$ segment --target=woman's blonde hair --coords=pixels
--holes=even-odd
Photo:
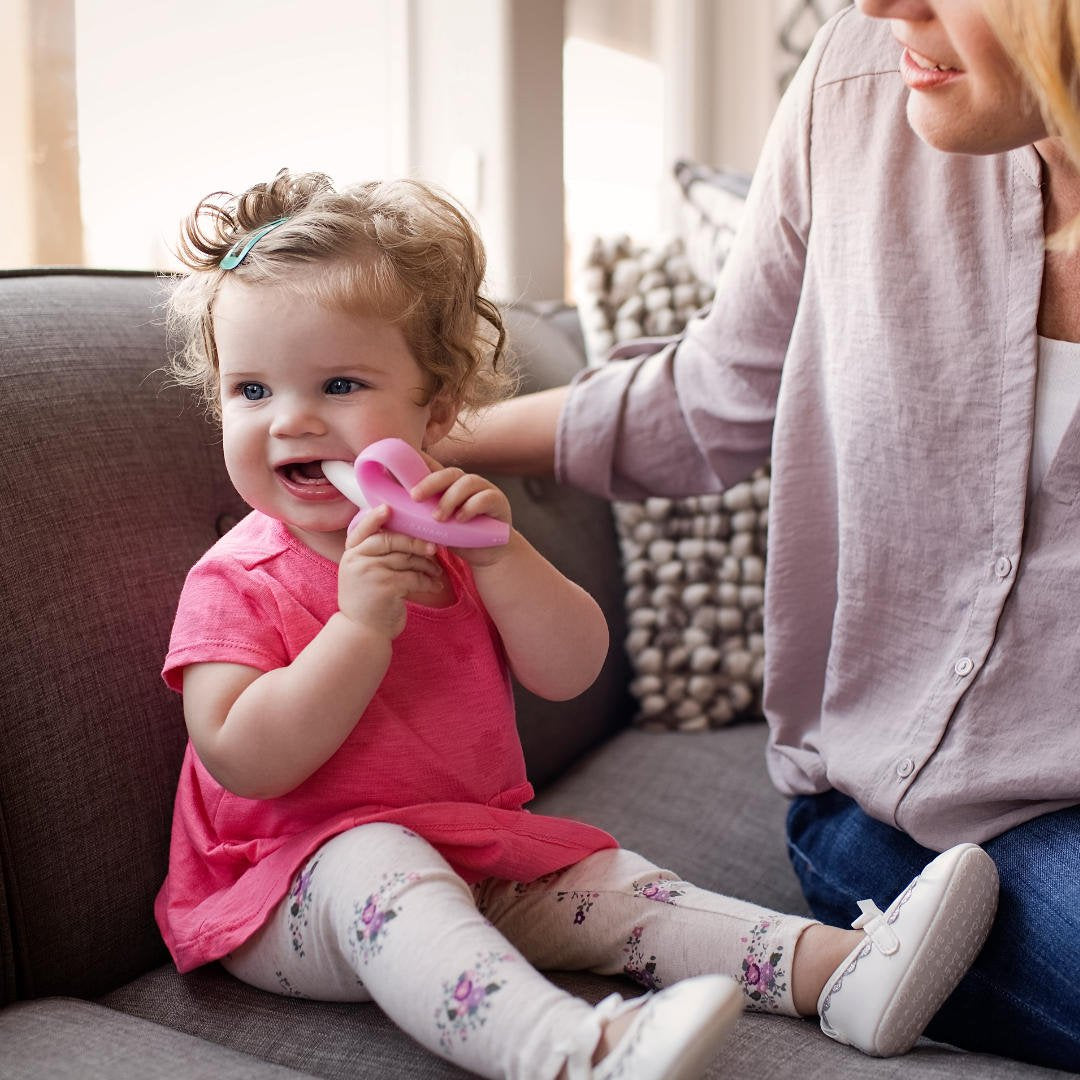
[[[213,416],[220,417],[217,352],[212,311],[219,289],[228,276],[248,286],[271,286],[292,290],[328,308],[383,318],[400,326],[411,353],[430,378],[429,400],[441,395],[456,408],[480,408],[506,395],[512,381],[506,370],[506,334],[499,308],[481,293],[487,264],[483,246],[470,216],[446,195],[416,180],[375,181],[337,191],[328,177],[319,173],[292,174],[282,169],[269,183],[257,184],[238,196],[219,191],[202,199],[183,224],[177,256],[188,270],[170,293],[165,319],[172,344],[170,370],[176,380],[197,390]],[[262,236],[235,268],[224,271],[219,264],[233,246],[248,241],[257,230],[283,217],[287,220]]]
[[[991,25],[1026,81],[1037,103],[1050,134],[1060,136],[1075,167],[1080,170],[1080,73],[1077,68],[1080,55],[1080,0],[985,0],[985,9]],[[1080,215],[1049,238],[1049,247],[1058,250],[1080,248]]]

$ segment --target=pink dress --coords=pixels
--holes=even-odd
[[[522,807],[533,797],[516,729],[509,676],[498,635],[479,598],[466,564],[450,554],[441,555],[457,598],[445,609],[410,604],[406,628],[394,643],[393,658],[379,690],[340,749],[306,781],[284,796],[260,801],[232,795],[210,776],[188,743],[175,802],[168,875],[154,905],[159,927],[180,972],[219,958],[239,946],[260,927],[287,892],[296,870],[327,839],[357,825],[376,821],[402,824],[431,842],[468,883],[490,877],[527,881],[577,862],[595,851],[618,845],[606,832],[574,821],[531,814]],[[254,511],[212,548],[190,572],[180,599],[163,676],[170,687],[180,690],[184,666],[201,662],[229,662],[267,671],[290,663],[337,609],[337,566],[297,541],[280,523]]]

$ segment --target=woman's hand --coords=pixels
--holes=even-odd
[[[465,472],[457,467],[445,467],[425,453],[424,459],[432,470],[423,480],[411,489],[410,494],[414,500],[421,501],[428,498],[438,498],[438,505],[433,515],[434,520],[467,522],[483,514],[512,526],[512,513],[508,498],[498,487],[479,475]],[[505,556],[509,546],[504,544],[496,547],[470,548],[453,548],[454,553],[475,567],[493,565]]]
[[[437,593],[443,588],[443,572],[435,556],[436,544],[384,529],[391,513],[388,507],[380,506],[367,511],[350,532],[339,567],[338,582],[338,606],[341,613],[359,626],[393,640],[403,631],[406,620],[406,600],[416,594]]]

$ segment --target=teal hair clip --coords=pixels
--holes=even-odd
[[[270,232],[286,222],[289,218],[281,217],[259,228],[241,244],[239,240],[233,245],[222,259],[219,265],[222,270],[231,270],[240,264],[257,242]]]

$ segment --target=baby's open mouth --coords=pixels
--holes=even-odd
[[[278,467],[277,471],[287,480],[298,485],[308,485],[327,484],[328,482],[324,474],[320,461],[291,462]]]

